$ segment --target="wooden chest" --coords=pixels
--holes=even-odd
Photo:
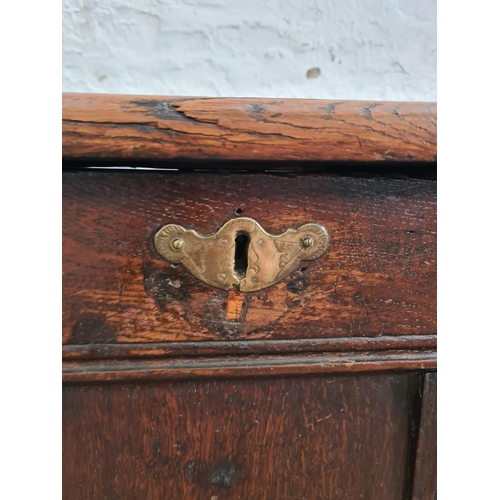
[[[317,499],[368,500],[435,499],[436,470],[436,105],[431,103],[391,103],[277,99],[216,99],[64,94],[63,103],[63,488],[66,499]],[[181,226],[187,237],[165,241],[184,258],[175,262],[164,257],[157,235],[169,225]],[[306,223],[326,230],[326,251],[309,260],[308,247],[319,244],[295,231]],[[256,289],[247,292],[240,275],[229,290],[224,285],[239,264],[249,284],[251,268]],[[262,238],[243,230],[249,219],[262,228]],[[234,229],[229,239],[217,234],[230,221]],[[258,281],[268,267],[273,279]],[[246,247],[234,239],[245,232]],[[267,246],[272,250],[259,253],[257,245]]]

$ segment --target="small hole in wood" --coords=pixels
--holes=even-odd
[[[241,208],[237,208],[235,211],[235,215],[240,216],[243,214],[243,210]]]

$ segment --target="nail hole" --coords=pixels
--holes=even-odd
[[[240,216],[243,214],[243,210],[241,208],[237,208],[235,211],[235,215]]]
[[[244,232],[241,232],[236,235],[235,242],[235,247],[234,270],[235,275],[238,279],[242,279],[246,277],[247,270],[248,266],[248,251],[250,240],[248,233]]]

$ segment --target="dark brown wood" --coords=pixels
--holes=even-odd
[[[399,351],[377,351],[377,352],[331,353],[252,356],[254,355],[201,358],[179,358],[160,360],[72,361],[63,362],[63,382],[74,382],[148,380],[179,379],[197,377],[235,377],[306,374],[400,370],[431,370],[436,368],[436,355],[434,351],[415,351],[411,352]]]
[[[162,160],[181,159],[327,161],[436,161],[436,103],[426,103],[311,100],[297,99],[203,98],[86,94],[63,94],[63,158],[146,159]],[[208,162],[203,168],[212,168]]]
[[[143,173],[65,172],[63,178],[63,344],[92,344],[235,340],[273,340],[422,335],[436,335],[436,183],[428,180],[353,178],[324,175],[295,176]],[[177,223],[203,234],[211,234],[237,212],[256,219],[268,232],[276,234],[306,222],[324,223],[331,237],[331,246],[320,259],[303,263],[300,270],[270,288],[246,294],[240,321],[227,321],[227,293],[204,284],[180,265],[172,266],[154,250],[153,236],[160,227],[169,223]]]
[[[412,500],[435,500],[437,497],[437,373],[430,373],[425,375],[423,388],[422,405],[416,457],[412,496]]]
[[[188,342],[148,343],[114,344],[62,345],[63,360],[102,358],[132,358],[186,356],[212,355],[216,356],[232,354],[251,354],[266,353],[273,354],[303,352],[340,351],[393,350],[436,349],[438,338],[434,335],[421,336],[413,335],[411,336],[390,336],[323,339],[307,339],[307,343],[303,339],[289,340],[222,341]]]
[[[63,499],[131,499],[436,500],[436,374],[427,372],[436,369],[436,184],[434,178],[436,155],[436,103],[395,103],[281,99],[223,99],[63,94],[63,326]],[[238,215],[254,218],[273,235],[308,222],[323,223],[331,236],[331,246],[320,259],[303,263],[298,271],[271,287],[252,293],[227,292],[207,286],[180,265],[170,265],[154,250],[153,237],[160,227],[175,222],[207,236]],[[125,167],[146,167],[157,171],[126,172]],[[104,171],[88,169],[96,166],[100,169],[119,166],[122,170]]]
[[[111,499],[235,500],[239,499],[282,500],[342,499],[397,500],[407,499],[409,492],[408,480],[411,470],[406,459],[411,449],[412,410],[418,391],[418,374],[373,374],[366,375],[306,378],[218,380],[152,384],[66,385],[63,392],[63,498],[68,500]]]

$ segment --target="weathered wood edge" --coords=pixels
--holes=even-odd
[[[437,157],[437,103],[418,102],[337,101],[304,99],[214,98],[90,94],[62,93],[62,153],[64,159],[138,160],[234,160],[283,161],[434,162]],[[218,168],[207,163],[205,169]]]
[[[437,493],[437,374],[435,373],[425,374],[423,388],[421,414],[415,457],[415,466],[413,480],[411,500],[435,500]]]
[[[179,379],[201,377],[243,377],[296,375],[338,373],[350,373],[401,370],[435,370],[437,365],[436,353],[432,351],[414,351],[416,352],[338,353],[306,354],[298,355],[233,356],[213,358],[185,358],[154,360],[137,360],[69,361],[63,362],[63,383],[81,382],[109,382],[114,381]]]
[[[178,342],[162,343],[149,343],[64,345],[62,350],[63,360],[84,359],[154,358],[176,356],[193,356],[214,355],[219,356],[231,354],[274,354],[307,352],[375,350],[398,350],[435,349],[437,345],[437,335],[414,335],[394,337],[386,336],[353,338],[280,340],[230,341]]]

